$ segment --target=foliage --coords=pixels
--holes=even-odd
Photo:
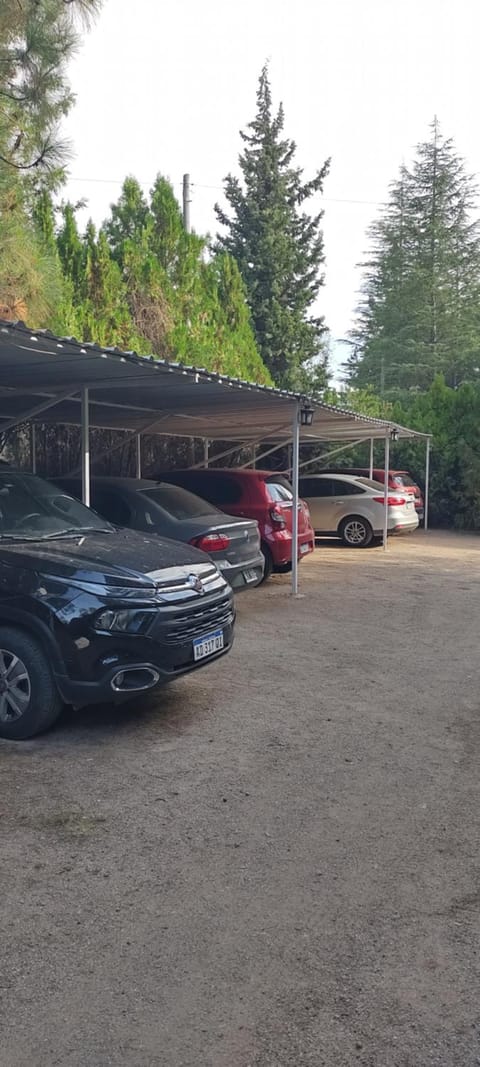
[[[125,181],[118,203],[112,206],[110,217],[105,223],[102,231],[108,241],[112,258],[119,268],[125,285],[131,317],[135,327],[157,355],[182,361],[261,383],[269,383],[271,379],[257,351],[241,276],[232,257],[220,252],[207,259],[206,240],[197,234],[186,232],[179,206],[169,182],[159,175],[147,200],[135,179],[130,177]]]
[[[443,138],[435,120],[429,141],[418,146],[416,158],[411,169],[402,166],[399,177],[391,186],[388,204],[370,230],[371,251],[364,265],[365,272],[355,336],[357,346],[350,364],[350,380],[357,385],[371,385],[383,396],[407,395],[409,390],[427,390],[437,373],[443,373],[449,386],[477,379],[480,374],[480,232],[478,220],[471,218],[476,196],[476,189],[451,141]]]
[[[337,390],[333,388],[329,388],[324,391],[322,399],[326,403],[359,413],[374,418],[392,419],[392,404],[378,396],[370,386],[363,388],[357,388],[349,386],[343,390]]]
[[[323,341],[325,329],[322,318],[310,313],[323,281],[321,270],[324,260],[323,237],[320,227],[323,212],[312,217],[300,208],[311,198],[321,192],[329,166],[328,160],[310,182],[303,182],[301,169],[294,165],[295,143],[283,136],[284,114],[282,106],[273,114],[268,72],[264,66],[259,80],[256,117],[241,135],[245,147],[239,158],[243,182],[230,174],[225,180],[225,195],[231,209],[231,216],[216,205],[217,218],[227,232],[217,238],[217,248],[234,257],[244,280],[258,347],[263,360],[277,385],[302,390],[308,383],[314,360],[313,379],[317,388],[326,381]]]
[[[79,41],[78,15],[87,18],[100,8],[97,0],[24,0],[2,0],[0,12],[0,161],[6,166],[19,171],[29,171],[35,168],[56,166],[63,161],[64,146],[58,140],[58,125],[72,106],[73,98],[66,76],[67,65],[77,49]]]
[[[468,529],[480,529],[480,382],[464,383],[455,389],[448,386],[440,374],[435,379],[428,391],[411,398],[408,404],[396,404],[393,409],[393,418],[420,431],[432,434],[431,469],[431,516],[433,524]],[[393,449],[392,462],[396,462],[400,450],[404,466],[423,483],[425,462],[425,447],[423,443],[406,442]]]
[[[66,147],[58,139],[58,125],[71,107],[73,100],[66,76],[67,65],[79,43],[81,27],[78,16],[89,17],[99,8],[98,0],[41,0],[2,0],[0,11],[0,307],[2,316],[12,318],[28,318],[32,325],[40,325],[57,305],[61,284],[56,257],[42,240],[38,240],[30,208],[42,185],[55,188],[61,179],[61,167],[66,155]]]

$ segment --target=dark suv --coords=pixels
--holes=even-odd
[[[234,612],[232,591],[214,564],[203,552],[178,542],[116,529],[60,489],[32,475],[0,468],[0,737],[25,739],[50,727],[66,702],[77,707],[95,703],[112,702],[149,689],[196,668],[228,651],[233,643]]]

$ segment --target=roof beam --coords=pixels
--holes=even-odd
[[[47,410],[62,401],[71,397],[71,388],[63,393],[57,395],[53,398],[46,400],[27,411],[10,419],[0,427],[1,432],[4,433],[18,425],[29,421],[37,415]]]

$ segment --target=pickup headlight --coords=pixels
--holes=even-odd
[[[94,627],[95,631],[126,633],[133,634],[145,634],[149,628],[155,613],[151,611],[128,609],[113,610],[105,609],[98,613],[94,621]]]

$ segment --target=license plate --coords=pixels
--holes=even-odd
[[[243,573],[244,579],[247,584],[257,580],[258,576],[256,571],[247,569]]]
[[[219,629],[193,641],[193,646],[194,660],[196,661],[207,657],[224,648],[224,637],[223,630]]]
[[[310,544],[306,543],[301,545],[300,546],[300,554],[302,555],[308,553],[310,550]]]

